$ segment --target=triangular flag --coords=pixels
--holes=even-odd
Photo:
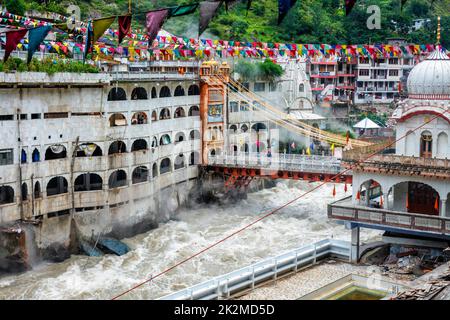
[[[345,194],[348,190],[347,185],[347,183],[345,183],[344,190]]]
[[[151,46],[159,31],[162,27],[166,19],[169,15],[169,9],[161,9],[159,10],[151,11],[146,14],[146,25],[147,29],[148,41],[149,46]]]
[[[439,204],[438,197],[436,197],[434,207],[435,210],[439,210]]]
[[[125,37],[126,36],[131,32],[132,16],[130,15],[123,15],[125,16],[120,16],[118,17],[119,33],[119,38],[118,42],[120,44]]]
[[[361,195],[359,190],[356,195],[356,200],[360,200],[361,199]]]
[[[172,17],[176,17],[190,14],[194,13],[197,8],[199,5],[198,3],[194,3],[196,4],[183,5],[175,7],[169,8],[169,16]]]
[[[214,17],[217,13],[218,10],[223,2],[224,1],[216,2],[203,1],[201,2],[200,3],[200,12],[199,33],[199,37],[207,28],[209,23]]]
[[[105,32],[115,20],[115,16],[112,17],[105,18],[99,19],[97,19],[93,21],[93,38],[92,40],[95,45],[97,41]]]
[[[357,0],[345,0],[346,13],[347,17],[351,12]]]
[[[336,195],[336,188],[334,184],[332,195],[333,195],[334,198]]]
[[[48,26],[43,26],[31,29],[28,36],[29,40],[28,53],[27,63],[29,64],[31,62],[33,54],[38,48],[45,38],[51,29],[51,26],[46,25]]]
[[[283,20],[287,14],[290,9],[294,6],[297,0],[278,0],[278,13],[279,11],[278,20],[278,24],[280,24]]]
[[[92,29],[91,22],[89,22],[87,28],[86,27],[85,45],[83,57],[83,62],[85,62],[87,55],[88,54],[92,44]]]
[[[22,29],[18,30],[10,31],[6,32],[6,42],[5,47],[4,62],[6,62],[10,55],[12,51],[14,51],[20,42],[25,36],[28,31],[27,29]]]
[[[407,0],[401,0],[401,9],[402,11],[405,4],[406,4]]]

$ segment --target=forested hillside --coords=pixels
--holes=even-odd
[[[400,7],[400,0],[359,0],[349,17],[345,17],[344,0],[298,0],[296,5],[287,16],[281,25],[277,26],[277,0],[253,0],[252,10],[247,14],[245,4],[239,4],[228,12],[223,9],[217,17],[212,21],[208,30],[203,36],[234,40],[277,42],[318,43],[366,43],[385,42],[388,37],[404,37],[409,41],[419,43],[435,43],[436,18],[438,14],[442,16],[443,36],[443,44],[450,48],[450,0],[409,0],[401,12]],[[3,3],[14,2],[16,7],[21,1],[26,9],[35,9],[59,12],[64,14],[68,4],[73,3],[80,6],[83,18],[104,16],[128,12],[128,0],[64,0],[60,1],[50,0],[46,1],[2,0]],[[146,11],[156,8],[191,3],[198,0],[132,0],[132,11],[139,14],[135,17],[135,28],[142,28]],[[184,36],[195,37],[198,24],[198,12],[194,15],[171,19],[165,24],[164,28],[175,34]],[[367,6],[374,4],[379,5],[381,9],[382,26],[380,30],[367,30],[366,21],[369,16],[366,12]],[[425,27],[417,31],[409,31],[415,19],[432,19]],[[42,5],[38,2],[47,2]]]

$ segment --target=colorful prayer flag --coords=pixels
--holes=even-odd
[[[130,15],[123,15],[125,16],[120,16],[118,17],[119,33],[119,41],[118,39],[119,46],[122,41],[131,31],[132,16]]]
[[[20,30],[15,30],[6,32],[6,42],[5,47],[4,62],[6,62],[10,55],[12,51],[14,51],[19,43],[25,36],[28,31],[27,29],[18,29]]]
[[[86,29],[86,35],[84,52],[83,57],[83,62],[85,62],[87,55],[88,54],[92,44],[92,39],[93,35],[91,23],[90,21]]]
[[[115,16],[112,17],[105,18],[99,19],[97,19],[93,21],[93,38],[92,40],[95,45],[97,41],[105,32],[115,20]]]
[[[45,38],[52,28],[51,27],[51,26],[46,25],[48,26],[43,26],[31,29],[28,36],[29,40],[28,51],[27,63],[29,64],[31,62],[32,58],[33,55]]]
[[[207,29],[209,22],[213,19],[221,5],[223,1],[217,2],[202,1],[201,3],[200,1],[200,11],[199,32],[199,36]]]
[[[287,14],[290,9],[294,6],[297,0],[278,0],[278,13],[279,11],[278,20],[278,24],[280,24],[283,20]]]
[[[200,5],[197,3],[195,4],[185,5],[169,8],[169,16],[172,17],[176,17],[190,14],[194,13],[197,8]]]
[[[346,13],[347,17],[351,12],[357,0],[345,0]]]
[[[169,9],[161,9],[159,10],[151,11],[146,14],[146,23],[148,39],[149,46],[151,46],[159,31],[162,27],[165,21],[169,14]]]

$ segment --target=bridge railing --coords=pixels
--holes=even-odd
[[[270,156],[264,153],[252,152],[254,153],[244,153],[212,155],[208,155],[208,164],[230,167],[240,167],[262,169],[295,171],[304,172],[333,173],[335,174],[341,171],[341,164],[340,160],[334,157],[313,155],[312,156],[304,155],[282,154],[275,153]]]

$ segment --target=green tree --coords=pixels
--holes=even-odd
[[[4,0],[3,3],[6,8],[7,8],[8,12],[19,15],[24,15],[26,8],[24,0]]]

